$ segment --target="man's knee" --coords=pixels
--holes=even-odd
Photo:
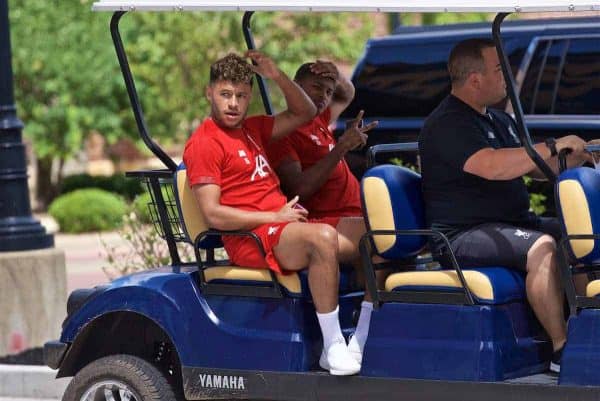
[[[326,248],[336,250],[338,245],[338,234],[335,228],[330,225],[326,224],[314,224],[312,235],[307,239],[312,243],[314,247],[319,248]]]
[[[337,245],[338,241],[337,236],[337,231],[331,226],[327,224],[317,223],[302,223],[303,225],[302,230],[297,232],[295,236],[291,240],[303,245],[308,249],[316,250],[323,249],[337,249]]]
[[[552,236],[546,234],[541,236],[538,240],[534,242],[529,251],[528,254],[539,252],[548,253],[555,253],[557,247],[556,242]]]
[[[527,265],[528,269],[542,267],[545,261],[549,261],[545,264],[550,264],[555,257],[557,248],[556,242],[552,236],[548,235],[543,235],[532,245],[527,254]]]

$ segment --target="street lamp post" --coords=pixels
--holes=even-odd
[[[9,21],[8,14],[8,0],[0,0],[0,252],[30,250],[54,247],[54,237],[46,232],[45,228],[32,216],[27,181],[27,173],[25,151],[25,147],[22,141],[22,134],[23,122],[17,118],[14,100]]]

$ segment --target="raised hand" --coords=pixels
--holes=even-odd
[[[311,73],[335,80],[337,82],[339,76],[339,72],[337,68],[333,63],[326,61],[318,60],[310,66]]]
[[[308,211],[304,208],[298,204],[299,196],[295,196],[295,197],[283,206],[277,213],[276,221],[305,222],[307,221]]]
[[[355,119],[347,121],[345,132],[340,137],[337,144],[346,152],[354,149],[363,147],[367,142],[367,132],[374,128],[378,125],[378,121],[374,121],[366,125],[362,125],[362,118],[364,114],[364,110],[360,110]]]
[[[274,61],[263,53],[257,50],[248,50],[245,54],[245,56],[253,60],[255,64],[250,66],[253,71],[257,73],[266,78],[275,79],[281,75],[281,70],[277,66]]]

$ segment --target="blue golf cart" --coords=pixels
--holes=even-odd
[[[501,34],[501,23],[510,13],[571,11],[600,11],[600,3],[592,1],[497,1],[490,3],[469,1],[393,0],[317,0],[264,1],[254,0],[100,0],[93,4],[94,11],[113,11],[110,29],[141,139],[164,164],[163,169],[127,173],[146,182],[152,198],[151,209],[155,225],[168,245],[172,264],[119,278],[107,285],[74,291],[69,297],[61,338],[44,345],[46,365],[58,370],[57,377],[74,376],[63,397],[64,401],[133,400],[277,400],[282,401],[441,400],[600,400],[600,280],[589,282],[586,295],[575,295],[572,275],[593,273],[600,261],[600,173],[588,166],[564,171],[557,177],[534,150],[515,89]],[[360,182],[367,232],[360,241],[366,279],[375,306],[360,374],[349,377],[332,376],[317,367],[322,341],[304,272],[280,276],[272,271],[237,267],[214,256],[224,233],[207,227],[188,184],[185,167],[174,162],[150,136],[119,31],[119,21],[130,12],[205,11],[243,12],[242,25],[248,48],[254,48],[251,20],[256,11],[322,12],[494,12],[493,32],[522,142],[533,160],[555,185],[559,217],[563,223],[564,237],[560,244],[560,264],[569,312],[568,335],[560,376],[547,373],[552,351],[551,344],[527,303],[523,274],[503,266],[460,267],[451,254],[453,269],[442,269],[423,256],[429,236],[446,237],[425,227],[419,174],[395,165],[373,165]],[[341,327],[347,336],[353,331],[355,312],[364,292],[356,287],[352,273],[342,268],[339,293]],[[387,278],[384,288],[375,288],[375,267],[370,260],[368,248],[383,256],[396,271]],[[193,263],[182,263],[177,247],[178,241],[192,244],[196,259]],[[257,77],[266,112],[272,113],[266,84]],[[377,160],[376,154],[398,149],[398,145],[380,145],[371,150],[371,160]],[[236,231],[225,234],[253,236],[248,232]]]

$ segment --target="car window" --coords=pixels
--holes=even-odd
[[[551,113],[555,98],[558,85],[559,73],[562,68],[564,58],[570,41],[561,39],[559,40],[541,40],[539,41],[525,78],[521,92],[521,99],[524,112],[530,114],[547,114]]]
[[[559,114],[600,114],[600,38],[596,37],[587,39],[581,38],[571,40],[565,60],[561,75],[554,107],[554,113]]]
[[[449,81],[446,66],[446,59],[450,49],[448,43],[429,45],[421,45],[416,57],[414,52],[405,47],[388,48],[384,50],[394,56],[394,60],[381,60],[379,53],[372,50],[359,73],[354,80],[357,93],[355,100],[345,114],[353,115],[362,108],[379,117],[416,117],[426,115],[434,109],[449,91]]]
[[[356,90],[356,95],[353,101],[343,113],[342,117],[352,117],[363,108],[369,116],[396,118],[403,117],[425,117],[431,113],[450,91],[450,82],[447,70],[447,59],[451,49],[458,39],[435,42],[407,44],[392,46],[372,46],[367,49],[367,54],[353,79]],[[515,74],[529,40],[515,40],[508,49],[510,66]]]

